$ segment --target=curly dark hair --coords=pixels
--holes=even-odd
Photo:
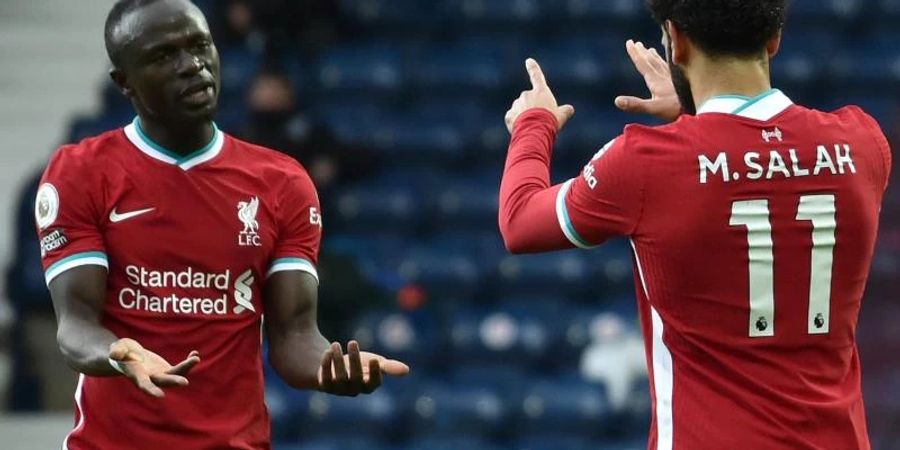
[[[787,0],[647,0],[647,4],[654,18],[660,25],[669,20],[705,52],[713,56],[750,56],[762,50],[768,41],[784,27]]]

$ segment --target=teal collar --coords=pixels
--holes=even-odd
[[[140,124],[139,118],[136,116],[132,123],[125,127],[124,131],[128,139],[142,152],[153,158],[169,164],[176,165],[182,169],[187,170],[214,158],[221,152],[224,142],[224,134],[214,124],[215,130],[212,140],[205,146],[185,156],[180,155],[165,148],[152,140],[143,131]]]
[[[730,114],[762,121],[767,121],[779,114],[794,103],[781,91],[777,89],[771,89],[754,97],[750,97],[735,95],[723,95],[710,98],[698,108],[697,114],[718,113]]]

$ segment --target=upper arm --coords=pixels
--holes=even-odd
[[[557,221],[567,239],[575,246],[586,248],[600,244],[612,237],[632,235],[636,229],[643,210],[644,168],[636,149],[629,148],[627,132],[602,147],[585,166],[581,174],[563,184],[557,195],[555,204]]]
[[[317,295],[317,280],[311,273],[300,271],[282,271],[272,275],[267,282],[264,295],[266,317],[265,322],[266,330],[270,340],[276,339],[285,332],[293,330],[298,331],[316,327]]]
[[[45,272],[45,280],[50,290],[55,309],[60,322],[75,312],[79,317],[98,321],[104,304],[108,263],[100,227],[100,218],[103,210],[98,201],[102,191],[95,183],[95,176],[84,153],[77,147],[64,147],[55,154],[42,177],[35,202],[35,217],[40,244],[41,259]]]
[[[314,185],[306,172],[297,166],[287,179],[278,199],[278,222],[279,234],[268,273],[265,291],[265,303],[267,328],[271,331],[284,326],[297,327],[315,326],[318,282],[317,262],[321,239],[322,220],[318,198]]]
[[[77,322],[99,323],[102,316],[105,300],[107,273],[103,267],[95,265],[84,265],[64,272],[55,277],[49,284],[54,309],[59,325],[60,332],[65,332],[67,325]]]
[[[318,282],[317,262],[322,232],[322,217],[317,193],[315,187],[307,173],[297,165],[296,170],[290,173],[278,197],[278,237],[267,275],[271,277],[278,272],[289,271],[298,271],[308,273]]]

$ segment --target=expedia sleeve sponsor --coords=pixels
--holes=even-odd
[[[219,273],[202,272],[189,267],[182,271],[164,271],[150,270],[140,266],[130,265],[125,268],[126,277],[131,286],[123,288],[118,293],[118,304],[125,309],[160,313],[218,315],[225,315],[229,313],[229,297],[233,296],[234,306],[231,312],[238,315],[246,310],[255,311],[251,304],[253,293],[251,287],[254,279],[249,269],[241,275],[232,286],[230,269]],[[190,295],[193,290],[201,290],[206,295]],[[210,290],[219,294],[208,296]]]
[[[61,248],[65,246],[69,241],[62,229],[59,228],[50,230],[42,236],[40,243],[41,249],[41,254],[42,258],[48,253]]]

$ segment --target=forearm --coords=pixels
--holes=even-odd
[[[111,331],[97,323],[76,318],[67,318],[60,321],[57,335],[57,339],[60,350],[68,365],[78,372],[89,376],[113,376],[121,374],[109,363],[110,345],[118,339]]]
[[[269,330],[269,360],[278,375],[289,385],[298,389],[316,389],[320,385],[318,376],[323,355],[329,347],[329,343],[316,327],[304,329],[294,327],[284,330]]]
[[[514,253],[522,253],[544,251],[571,247],[559,227],[555,211],[555,203],[560,186],[550,186],[550,161],[557,132],[555,117],[549,112],[540,108],[524,112],[516,123],[513,131],[500,190],[499,227],[507,249]]]

